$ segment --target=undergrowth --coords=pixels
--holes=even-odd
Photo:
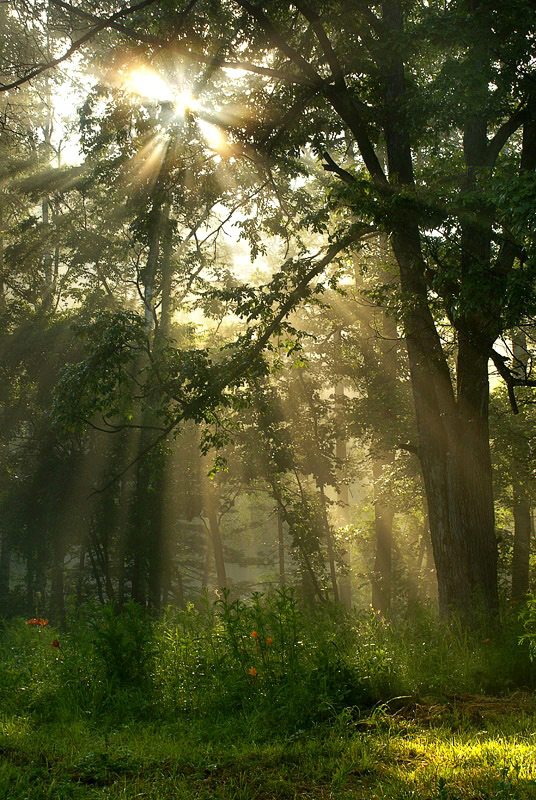
[[[169,609],[156,620],[131,603],[117,615],[112,607],[85,606],[72,613],[67,631],[59,632],[42,619],[6,621],[0,633],[0,797],[15,800],[281,800],[531,800],[536,796],[536,757],[533,744],[536,705],[528,690],[534,685],[534,668],[530,659],[535,627],[530,603],[521,614],[512,612],[492,637],[454,625],[444,626],[425,610],[388,622],[371,610],[350,615],[332,607],[305,611],[289,591],[255,597],[248,603],[225,596],[201,608]]]
[[[531,617],[512,613],[492,637],[454,625],[444,626],[425,609],[389,622],[372,610],[349,615],[334,606],[303,610],[291,591],[280,591],[268,596],[256,595],[248,602],[231,599],[228,594],[200,608],[168,609],[156,620],[131,602],[118,615],[111,606],[86,606],[72,611],[67,632],[19,619],[5,622],[0,637],[0,705],[6,711],[45,720],[67,721],[79,718],[150,719],[255,717],[290,732],[334,718],[347,707],[356,717],[383,703],[403,704],[406,699],[459,693],[496,694],[534,686],[535,670],[531,660],[530,637],[523,639],[523,632],[532,631]]]

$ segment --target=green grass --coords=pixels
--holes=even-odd
[[[26,718],[5,718],[0,727],[0,796],[13,800],[109,798],[152,798],[162,800],[184,798],[243,800],[278,798],[383,798],[390,800],[409,798],[448,800],[466,798],[527,800],[536,796],[536,749],[534,745],[536,706],[532,699],[520,696],[491,705],[473,700],[441,707],[417,707],[395,715],[382,711],[357,720],[347,711],[329,723],[287,736],[257,728],[250,717],[212,723],[210,719],[163,724],[137,722],[117,727],[97,725],[91,722],[33,724]]]
[[[22,619],[6,622],[0,634],[0,797],[8,800],[163,799],[264,800],[270,798],[319,798],[373,800],[527,800],[536,798],[536,734],[535,665],[530,659],[530,640],[519,642],[525,623],[512,615],[501,629],[489,634],[442,626],[425,611],[388,623],[372,612],[348,616],[332,608],[306,613],[287,592],[268,598],[258,596],[249,604],[227,599],[200,610],[169,611],[156,621],[133,605],[117,616],[111,608],[84,608],[72,615],[68,632],[28,625]]]

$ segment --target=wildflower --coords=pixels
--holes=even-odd
[[[253,639],[257,640],[259,639],[259,635],[254,629],[250,634]]]
[[[58,639],[54,639],[54,640],[51,644],[52,647],[58,648],[60,647],[60,643],[59,643]]]
[[[248,671],[248,674],[254,678],[258,677],[257,676],[257,671],[255,667],[250,667]]]
[[[267,637],[266,642],[266,646],[269,647],[271,646],[273,642],[273,638],[271,637]]]
[[[483,639],[482,642],[484,644],[488,644],[490,643],[490,639],[488,637],[487,639]]]
[[[26,624],[32,626],[38,626],[43,627],[47,625],[49,621],[41,618],[32,618],[27,621]]]

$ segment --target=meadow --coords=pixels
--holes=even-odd
[[[279,798],[356,798],[446,800],[523,800],[536,797],[535,699],[536,665],[531,661],[535,615],[530,605],[522,613],[510,611],[499,630],[485,632],[443,625],[425,608],[389,622],[371,609],[350,615],[331,607],[302,610],[291,591],[256,597],[247,603],[224,596],[201,607],[167,611],[156,619],[130,603],[117,615],[111,606],[85,606],[72,611],[67,631],[58,631],[43,617],[5,621],[0,636],[0,797],[15,800],[114,798],[213,798],[231,800]]]

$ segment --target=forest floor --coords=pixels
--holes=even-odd
[[[67,723],[37,723],[28,717],[0,717],[0,797],[9,800],[133,800],[140,797],[149,800],[267,800],[271,798],[325,800],[530,800],[536,799],[536,697],[530,693],[518,692],[502,699],[475,695],[446,696],[438,702],[400,698],[363,717],[351,708],[312,728],[283,734],[256,724],[254,710],[244,718],[181,720],[159,724],[154,721],[117,724],[89,719]]]

